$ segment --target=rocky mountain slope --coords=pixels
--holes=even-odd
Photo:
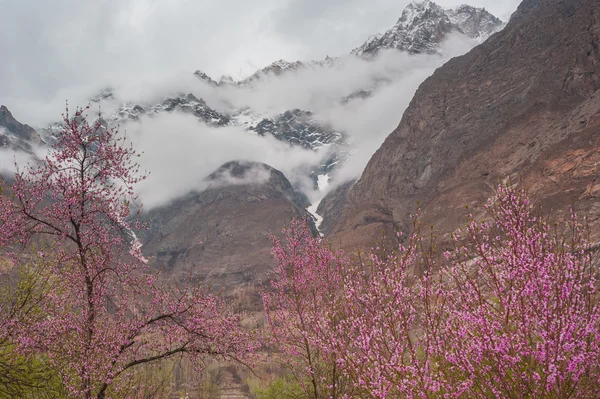
[[[256,283],[265,277],[272,264],[269,233],[279,234],[284,225],[296,217],[306,217],[306,203],[294,191],[290,183],[282,173],[264,164],[240,162],[228,162],[206,178],[207,188],[200,193],[191,193],[169,205],[149,211],[143,218],[149,225],[149,230],[139,234],[145,255],[153,265],[174,279],[185,278],[188,274],[207,281],[212,285],[231,287],[248,283]]]
[[[319,225],[319,231],[325,236],[329,236],[339,220],[340,220],[349,193],[355,183],[355,180],[351,180],[340,185],[329,192],[327,194],[320,202],[315,212],[322,217],[322,221]]]
[[[348,249],[369,246],[384,230],[390,233],[405,226],[409,215],[420,204],[426,224],[431,223],[447,234],[466,220],[465,204],[475,214],[481,211],[483,202],[493,194],[493,188],[500,179],[510,178],[512,182],[521,182],[545,210],[556,215],[574,202],[579,210],[589,214],[592,230],[597,236],[600,229],[600,5],[597,0],[524,0],[504,30],[463,56],[455,58],[439,69],[421,85],[398,126],[371,159],[360,179],[349,192],[339,219],[332,228],[332,240]]]
[[[28,152],[32,151],[32,146],[38,146],[42,144],[42,140],[36,131],[31,126],[18,122],[13,116],[6,106],[2,105],[0,107],[0,149],[6,148]]]

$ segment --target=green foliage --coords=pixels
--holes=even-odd
[[[18,398],[27,399],[61,399],[65,397],[62,385],[59,377],[49,366],[44,358],[26,358],[15,354],[12,345],[5,342],[0,349],[0,399]]]
[[[298,382],[289,379],[284,376],[273,381],[269,386],[264,389],[258,389],[252,392],[254,399],[306,399],[307,396],[302,387]]]
[[[8,272],[2,276],[0,291],[1,332],[0,337],[0,399],[17,398],[30,399],[59,399],[65,397],[61,381],[57,373],[53,371],[44,356],[37,355],[25,356],[15,351],[15,341],[18,336],[18,325],[43,316],[39,304],[51,282],[44,273],[44,263],[32,262],[21,267],[17,270],[10,269],[8,262],[3,262]]]

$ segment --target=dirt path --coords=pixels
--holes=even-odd
[[[247,399],[251,398],[246,385],[236,370],[235,366],[228,366],[220,369],[219,372],[220,399]]]

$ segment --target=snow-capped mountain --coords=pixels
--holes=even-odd
[[[348,62],[357,61],[353,56],[361,57],[364,62],[371,62],[381,49],[395,49],[413,54],[422,53],[441,53],[440,43],[452,32],[459,32],[477,41],[483,41],[502,26],[502,22],[485,10],[465,5],[447,10],[429,0],[421,0],[412,2],[406,7],[396,25],[385,33],[369,38],[364,44],[345,56],[336,58],[330,57],[317,61],[294,61],[278,60],[257,71],[247,78],[237,81],[228,76],[223,76],[217,81],[201,70],[196,70],[193,76],[211,87],[217,93],[223,89],[248,90],[262,90],[262,82],[289,74],[298,74],[311,69],[343,67]],[[174,112],[191,114],[203,123],[214,128],[238,126],[252,134],[272,137],[295,146],[315,151],[323,150],[324,158],[319,165],[314,165],[310,172],[316,182],[319,176],[327,175],[340,163],[346,160],[351,150],[346,132],[335,130],[306,110],[293,109],[274,115],[268,115],[246,106],[236,108],[232,106],[227,110],[216,110],[202,98],[191,93],[181,93],[165,97],[157,103],[130,102],[122,103],[114,114],[102,116],[107,124],[113,125],[134,122],[142,117]],[[392,83],[386,76],[374,76],[372,81],[338,99],[342,107],[355,100],[364,100],[374,95],[378,89]],[[94,102],[117,101],[112,90],[106,89],[90,99]],[[43,132],[44,137],[49,137],[49,141],[60,125],[56,124]]]
[[[199,79],[207,83],[212,86],[217,86],[220,84],[215,81],[209,76],[207,74],[200,70],[196,70],[194,73],[194,77],[195,76]]]
[[[384,33],[380,33],[370,37],[360,46],[351,51],[351,55],[362,57],[370,57],[376,55],[382,49],[394,49],[407,52],[411,54],[430,53],[439,53],[441,43],[453,32],[459,32],[480,43],[503,27],[503,22],[483,8],[478,8],[464,4],[457,7],[445,9],[431,0],[416,0],[407,5],[397,23],[390,29]],[[214,86],[227,85],[237,85],[243,87],[251,86],[258,81],[309,68],[332,67],[343,61],[342,57],[327,57],[323,60],[297,61],[292,62],[281,59],[270,64],[256,72],[247,78],[237,81],[228,76],[223,76],[218,83],[201,71],[196,71],[195,75],[200,79]]]
[[[369,38],[359,47],[350,53],[357,56],[373,56],[383,49],[395,49],[408,52],[412,54],[425,53],[438,53],[440,44],[451,32],[460,32],[475,40],[482,42],[502,26],[502,21],[488,12],[484,9],[465,5],[450,9],[445,9],[430,0],[419,0],[411,3],[406,7],[395,26],[383,34],[378,34]]]
[[[462,32],[468,36],[481,42],[485,40],[494,33],[498,31],[504,24],[501,20],[490,13],[483,8],[477,8],[463,4],[461,6],[446,10],[446,13],[450,19],[451,22],[459,27]]]
[[[199,79],[207,83],[212,86],[221,86],[232,85],[242,87],[248,87],[259,81],[280,76],[285,73],[311,68],[332,67],[338,59],[328,56],[323,60],[301,61],[291,62],[281,59],[270,64],[254,73],[250,76],[242,80],[236,81],[231,77],[226,75],[222,76],[218,83],[201,70],[195,70],[194,75]]]
[[[250,129],[261,135],[271,134],[278,139],[300,147],[312,150],[317,150],[326,145],[337,144],[341,144],[344,140],[344,134],[334,130],[315,120],[311,112],[294,109],[280,114],[273,118],[264,119],[255,126]]]
[[[313,68],[332,67],[338,59],[328,56],[323,60],[299,61],[291,62],[281,59],[272,63],[256,72],[249,77],[236,83],[241,86],[250,86],[254,83],[260,80],[279,76],[285,73],[303,70],[304,69]]]
[[[299,61],[293,62],[289,62],[282,59],[272,63],[264,68],[256,72],[249,77],[241,81],[237,82],[240,86],[247,86],[258,80],[264,79],[266,77],[273,77],[280,76],[282,73],[290,71],[296,71],[303,68],[306,68],[306,66],[303,62]]]
[[[165,98],[158,104],[134,104],[129,102],[121,104],[117,112],[103,118],[109,125],[125,124],[131,121],[137,121],[144,115],[151,116],[166,112],[180,112],[192,114],[202,122],[212,127],[239,126],[263,136],[271,135],[281,141],[310,150],[318,150],[327,145],[343,145],[345,141],[344,133],[334,130],[325,124],[315,119],[311,112],[297,109],[284,112],[273,117],[266,117],[248,107],[228,113],[219,112],[208,106],[206,102],[189,93]],[[112,98],[112,94],[104,93],[104,98]],[[54,130],[59,129],[58,123]]]
[[[231,120],[230,116],[219,112],[209,107],[203,99],[196,98],[193,94],[190,93],[186,95],[180,95],[176,97],[164,99],[161,103],[151,107],[150,111],[156,114],[163,112],[168,112],[179,111],[192,114],[200,120],[210,126],[217,127],[230,125]]]

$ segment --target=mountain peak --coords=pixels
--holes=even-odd
[[[89,99],[90,102],[99,103],[104,100],[113,99],[114,99],[114,96],[113,89],[109,87],[106,87],[100,91],[95,95]]]
[[[300,61],[290,62],[281,58],[280,60],[275,61],[263,68],[259,70],[249,77],[239,82],[239,84],[244,85],[249,85],[258,80],[268,77],[278,76],[286,72],[291,71],[296,71],[300,69],[306,68],[306,64]]]
[[[233,85],[235,85],[236,82],[235,81],[231,76],[227,75],[223,75],[220,79],[218,85],[228,84]]]
[[[27,151],[31,150],[31,144],[39,145],[43,142],[37,132],[30,126],[17,121],[9,110],[5,105],[0,105],[0,126],[4,131],[0,132],[0,147],[11,147]]]
[[[444,9],[440,6],[434,2],[430,0],[415,0],[408,4],[403,11],[402,15],[400,19],[403,20],[409,21],[412,19],[409,17],[416,17],[425,12],[439,12],[443,13]]]
[[[407,9],[409,7],[429,7],[433,5],[434,6],[439,7],[436,3],[430,0],[413,0],[407,5]]]
[[[503,22],[482,8],[478,8],[467,5],[463,5],[450,9],[445,9],[430,0],[416,0],[407,5],[395,26],[383,34],[378,34],[370,37],[359,47],[350,53],[357,56],[373,56],[383,49],[395,49],[408,52],[412,54],[425,53],[439,53],[439,44],[453,31],[463,33],[474,40],[483,41],[501,27]]]
[[[199,79],[213,86],[218,86],[218,83],[215,81],[208,75],[202,71],[201,70],[197,70],[194,72],[194,76],[195,76]]]

